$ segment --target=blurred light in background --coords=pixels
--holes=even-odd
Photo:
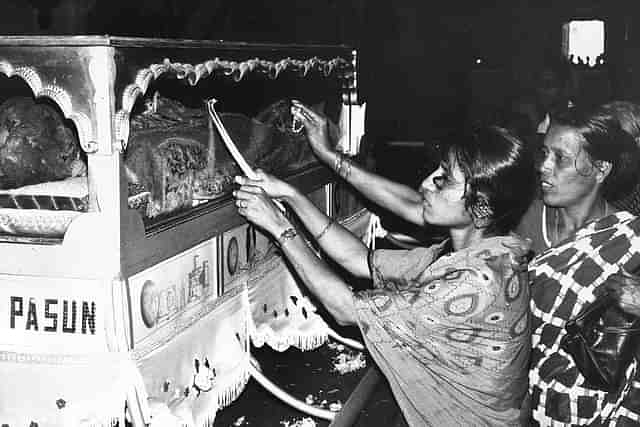
[[[600,20],[574,20],[563,25],[563,52],[567,58],[573,58],[573,62],[578,63],[581,58],[582,62],[591,66],[596,65],[596,60],[599,56],[604,54],[604,40],[605,34],[604,21]]]

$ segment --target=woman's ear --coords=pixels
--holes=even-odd
[[[594,162],[596,173],[596,179],[598,183],[602,183],[611,172],[612,168],[612,163],[607,161],[598,160]]]

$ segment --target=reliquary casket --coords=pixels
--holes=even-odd
[[[221,123],[250,165],[286,179],[304,190],[319,208],[365,238],[369,216],[355,195],[312,155],[303,129],[291,118],[290,101],[295,98],[327,116],[336,148],[358,161],[363,106],[358,104],[356,51],[346,46],[257,44],[90,36],[86,37],[5,37],[0,40],[0,371],[0,425],[111,425],[126,418],[135,425],[205,425],[214,419],[216,410],[232,402],[242,390],[251,373],[250,344],[283,350],[292,345],[309,350],[325,342],[330,331],[287,267],[270,238],[248,224],[237,213],[232,199],[233,177],[241,173],[205,106],[213,98]]]

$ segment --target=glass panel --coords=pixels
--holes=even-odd
[[[297,99],[329,118],[331,135],[337,140],[338,134],[337,126],[341,104],[341,90],[338,80],[290,75],[273,80],[247,77],[241,83],[220,79],[204,79],[193,88],[171,76],[163,77],[153,82],[143,98],[139,98],[131,116],[130,134],[125,155],[125,163],[130,200],[137,197],[136,207],[143,216],[147,227],[211,202],[230,197],[234,176],[241,173],[209,116],[206,107],[206,100],[216,98],[215,108],[231,138],[251,167],[261,169],[280,177],[286,177],[312,167],[316,162],[307,140],[305,131],[294,123],[290,111],[291,99]]]
[[[0,187],[0,240],[16,241],[20,238],[45,243],[62,237],[72,220],[88,209],[88,191],[86,156],[80,146],[74,123],[64,118],[63,114],[55,103],[45,98],[34,99],[32,92],[21,78],[1,76],[0,81]]]

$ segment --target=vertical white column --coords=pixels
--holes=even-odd
[[[111,306],[111,311],[107,316],[107,334],[110,351],[126,351],[129,345],[129,322],[126,294],[126,283],[121,273],[122,236],[121,224],[124,211],[127,207],[123,196],[126,192],[122,168],[121,142],[115,140],[115,95],[114,90],[116,74],[116,67],[113,58],[114,50],[111,46],[87,48],[89,79],[93,87],[93,110],[95,114],[93,118],[98,152],[88,155],[89,171],[89,185],[93,196],[92,208],[100,217],[99,223],[101,230],[96,230],[96,240],[91,248],[104,266],[104,293]],[[89,241],[93,236],[88,236]]]

